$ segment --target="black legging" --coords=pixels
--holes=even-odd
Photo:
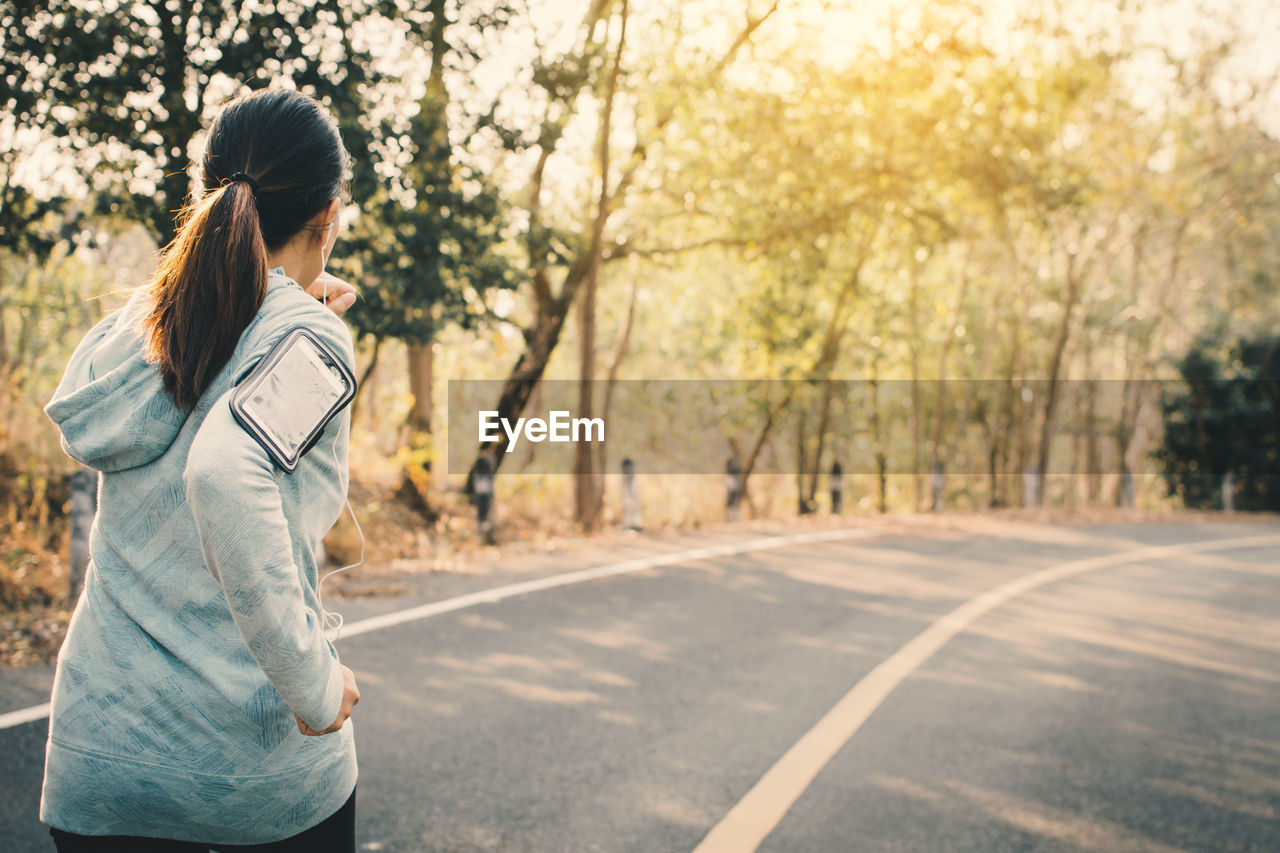
[[[355,853],[355,789],[346,802],[336,813],[320,823],[284,840],[256,845],[216,845],[139,836],[87,836],[50,828],[58,853],[207,853],[211,850],[221,853]]]

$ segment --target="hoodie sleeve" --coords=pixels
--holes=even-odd
[[[250,652],[291,709],[313,729],[324,730],[336,719],[343,695],[342,672],[316,612],[306,604],[299,572],[293,558],[293,544],[276,481],[277,469],[262,447],[233,419],[228,391],[213,404],[193,441],[184,474],[188,501],[198,530],[206,563],[224,590],[234,620]],[[326,436],[345,429],[350,408],[342,410],[325,429]],[[350,338],[347,332],[347,346],[338,351],[349,356]]]

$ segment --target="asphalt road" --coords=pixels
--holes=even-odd
[[[1003,585],[1073,561],[1181,544],[1280,535],[1280,524],[1224,523],[1067,528],[1022,523],[887,530],[872,538],[811,543],[689,561],[532,593],[346,637],[338,645],[360,682],[362,700],[354,718],[359,752],[358,833],[361,849],[387,851],[694,851],[740,802],[779,808],[761,836],[760,851],[1280,851],[1280,539],[1250,547],[1162,552],[1017,590]],[[14,853],[53,850],[36,816],[46,720],[0,728],[0,849]],[[850,736],[830,738],[814,727],[864,679],[887,674],[901,682],[869,705]],[[938,621],[990,590],[1015,592],[976,617],[924,658],[902,666],[900,650],[923,632],[961,623]],[[826,753],[811,780],[782,767],[760,801],[743,797],[810,732]],[[0,674],[0,683],[38,692],[41,672]],[[371,615],[409,604],[388,597],[355,608]],[[755,849],[730,840],[707,853]],[[0,711],[13,709],[16,687]]]

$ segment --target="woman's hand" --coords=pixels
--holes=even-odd
[[[340,664],[343,677],[344,690],[342,702],[336,719],[330,726],[322,731],[313,730],[295,714],[295,718],[300,731],[303,735],[314,736],[324,735],[340,730],[345,722],[351,715],[352,708],[358,703],[360,696],[352,670],[346,666]]]
[[[354,287],[346,282],[326,272],[322,271],[312,284],[305,289],[306,293],[323,302],[339,317],[343,314],[356,302],[356,291]]]

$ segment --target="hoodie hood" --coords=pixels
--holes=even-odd
[[[159,369],[144,359],[145,341],[137,326],[145,311],[145,292],[139,289],[123,308],[113,313],[92,328],[74,351],[65,373],[45,411],[60,429],[62,447],[71,457],[85,465],[103,472],[120,471],[148,464],[163,454],[176,439],[187,417],[164,388]]]

